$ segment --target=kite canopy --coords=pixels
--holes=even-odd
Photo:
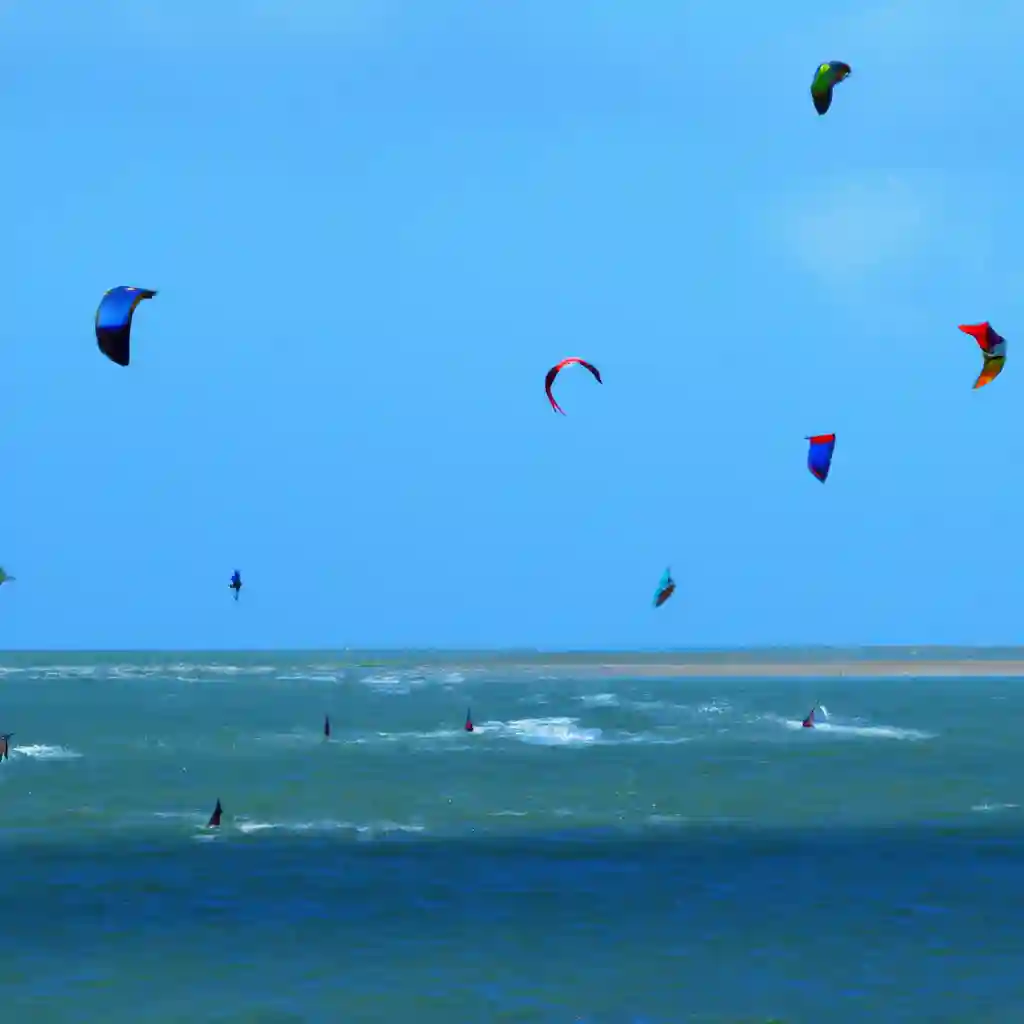
[[[127,286],[119,286],[106,292],[100,302],[96,312],[96,336],[99,349],[112,361],[121,366],[128,366],[130,361],[130,337],[133,314],[140,301],[153,298],[157,293],[152,290]]]
[[[968,325],[958,325],[961,331],[974,337],[983,353],[983,365],[982,370],[974,385],[974,389],[980,388],[993,380],[1001,373],[1006,361],[1006,340],[994,330],[988,322],[978,324]]]
[[[14,581],[15,577],[11,576],[0,566],[0,586],[4,583]]]
[[[823,483],[827,480],[829,473],[836,440],[836,434],[814,435],[806,438],[810,443],[808,455],[808,469],[817,479]]]
[[[812,99],[816,110],[819,115],[824,115],[830,108],[832,101],[834,87],[851,74],[851,67],[843,61],[831,61],[821,64],[817,69],[811,87]]]
[[[545,379],[545,391],[552,407],[555,411],[564,415],[564,411],[557,402],[552,393],[552,385],[559,372],[565,367],[572,364],[581,365],[593,375],[599,384],[603,382],[599,370],[591,364],[577,357],[570,357],[564,359],[549,370]]]
[[[653,602],[654,607],[657,608],[664,604],[672,595],[676,589],[676,585],[671,575],[670,569],[666,568],[660,580],[656,591]]]

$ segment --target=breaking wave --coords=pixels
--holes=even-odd
[[[598,728],[583,728],[578,723],[578,719],[567,717],[515,719],[509,722],[489,721],[476,725],[476,732],[483,735],[491,734],[531,744],[557,746],[569,746],[588,745],[598,742],[602,736],[602,730]]]
[[[221,827],[221,832],[237,831],[247,835],[281,832],[292,834],[311,834],[350,833],[361,839],[373,839],[396,834],[417,834],[426,831],[422,825],[406,824],[385,820],[366,823],[355,823],[341,820],[325,819],[306,821],[261,821],[240,816],[229,821],[225,818]]]
[[[71,760],[81,758],[82,754],[72,749],[57,745],[31,744],[20,746],[11,746],[9,753],[11,757],[17,755],[40,760]]]
[[[918,730],[886,725],[864,725],[842,724],[833,720],[816,722],[813,730],[804,730],[802,720],[794,719],[775,719],[782,722],[787,729],[805,731],[818,735],[828,736],[920,741],[934,739],[934,734]]]

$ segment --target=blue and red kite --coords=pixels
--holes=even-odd
[[[806,438],[810,443],[808,455],[808,469],[822,484],[826,481],[829,474],[837,436],[833,433],[811,436]]]

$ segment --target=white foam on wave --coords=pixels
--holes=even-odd
[[[614,693],[599,693],[582,695],[575,698],[587,707],[618,707],[620,704],[620,698]]]
[[[0,666],[0,679],[8,677],[22,677],[46,681],[106,679],[121,681],[148,680],[161,677],[169,677],[181,682],[197,683],[206,681],[236,679],[248,681],[252,676],[263,677],[274,676],[283,679],[306,679],[314,681],[340,681],[345,675],[344,667],[339,665],[297,665],[285,668],[280,665],[257,664],[241,665],[226,663],[197,663],[170,661],[166,663],[77,665],[57,664],[22,666]]]
[[[1000,802],[991,803],[987,801],[970,807],[973,812],[984,813],[993,813],[1018,809],[1019,805],[1015,803],[998,803]]]
[[[429,731],[375,732],[349,736],[335,731],[330,738],[325,737],[322,730],[297,729],[289,732],[257,735],[249,739],[255,745],[271,745],[285,747],[319,747],[362,746],[382,744],[427,743],[453,740],[462,735],[463,729],[447,728]]]
[[[428,732],[378,733],[337,740],[343,744],[362,745],[389,743],[442,743],[451,749],[473,750],[475,737],[514,740],[530,744],[551,746],[628,745],[676,745],[693,741],[693,736],[654,731],[609,733],[597,727],[591,728],[580,726],[578,719],[566,717],[512,720],[508,722],[490,721],[475,724],[474,732],[468,735],[463,728],[440,729]]]
[[[364,745],[376,743],[403,743],[425,742],[455,739],[463,734],[463,729],[448,728],[429,731],[382,732],[342,739],[340,742],[353,745]]]
[[[695,741],[693,736],[686,735],[662,733],[649,731],[640,733],[626,733],[619,739],[612,739],[604,738],[603,743],[620,743],[654,745],[678,745]]]
[[[342,677],[336,674],[320,672],[308,673],[295,672],[293,673],[279,674],[275,676],[275,681],[289,682],[316,682],[335,683],[340,682]]]
[[[368,687],[376,692],[397,695],[405,695],[411,693],[414,688],[422,687],[427,682],[422,676],[403,673],[396,673],[392,674],[377,674],[360,677],[359,683]]]
[[[203,664],[177,663],[168,667],[157,667],[157,671],[173,671],[177,673],[188,674],[213,675],[232,677],[240,675],[266,675],[275,674],[280,671],[280,667],[271,665],[239,665],[219,663]],[[127,665],[128,671],[138,671],[137,667]]]
[[[467,734],[463,728],[452,727],[420,731],[374,732],[348,736],[335,733],[327,742],[320,731],[304,730],[253,737],[253,743],[295,747],[401,745],[443,746],[450,749],[472,750],[474,737],[509,739],[540,745],[675,745],[692,742],[695,737],[664,731],[622,732],[608,733],[599,728],[583,728],[574,717],[551,718],[514,720],[509,722],[489,721],[476,724],[473,734]]]
[[[420,833],[425,831],[424,826],[398,823],[389,820],[385,820],[363,824],[331,819],[325,819],[306,821],[263,821],[239,817],[222,824],[221,828],[235,829],[249,836],[269,832],[283,832],[291,834],[320,834],[342,832],[352,832],[361,837],[372,838],[382,835],[401,833]]]
[[[450,689],[466,682],[466,672],[457,669],[432,666],[419,666],[414,668],[404,669],[376,669],[361,675],[358,679],[359,683],[381,693],[407,694],[414,689],[433,686]]]
[[[448,727],[432,730],[404,731],[389,732],[385,731],[364,732],[355,735],[334,731],[329,739],[324,736],[322,730],[298,729],[287,732],[255,735],[247,738],[247,742],[255,746],[270,745],[285,747],[331,747],[414,744],[434,744],[460,741],[466,732],[461,728]]]
[[[11,756],[15,754],[40,760],[71,760],[81,758],[82,754],[72,749],[57,745],[32,744],[15,746],[11,747],[9,752]]]
[[[719,715],[727,713],[731,710],[731,706],[728,702],[713,700],[710,703],[698,706],[697,713],[704,715]]]
[[[0,667],[0,678],[9,676],[24,675],[31,679],[38,680],[65,680],[93,678],[101,666],[53,665],[44,666],[14,666]]]
[[[241,679],[248,681],[251,676],[267,677],[281,673],[281,666],[269,665],[239,665],[223,663],[198,663],[174,662],[173,663],[140,665],[126,664],[101,667],[101,671],[105,673],[111,678],[122,680],[145,680],[157,677],[171,676],[180,682],[193,683],[209,682],[213,676],[218,681]]]
[[[804,730],[802,720],[786,719],[779,719],[789,730],[798,730],[821,735],[833,735],[841,737],[852,737],[918,741],[933,739],[934,734],[916,730],[883,725],[875,726],[840,724],[834,721],[816,722],[813,729]]]
[[[280,666],[264,665],[239,665],[219,663],[197,663],[173,662],[171,663],[138,665],[129,663],[106,666],[93,666],[92,671],[97,678],[113,679],[120,682],[129,681],[144,681],[156,678],[172,677],[177,682],[191,684],[239,679],[247,682],[252,675],[266,677],[281,671]]]
[[[543,718],[513,720],[508,722],[490,721],[476,725],[476,732],[484,735],[491,734],[535,745],[568,746],[590,745],[600,741],[603,731],[598,728],[584,728],[578,725],[578,719],[566,717]]]
[[[296,729],[286,732],[251,735],[240,743],[246,747],[275,746],[281,748],[308,748],[366,746],[406,746],[468,751],[481,748],[473,740],[485,738],[511,740],[538,745],[558,746],[677,745],[692,742],[698,737],[680,731],[672,725],[651,728],[636,732],[618,730],[610,731],[580,725],[579,719],[567,717],[513,719],[507,722],[492,720],[476,723],[473,734],[468,733],[460,726],[449,726],[430,730],[368,731],[355,734],[336,732],[327,740],[320,729]]]

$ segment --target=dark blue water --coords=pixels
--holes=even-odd
[[[362,844],[289,836],[246,844],[97,844],[72,851],[51,846],[0,851],[0,890],[6,925],[0,932],[0,981],[9,1011],[31,1021],[480,1021],[707,1022],[1019,1021],[1024,1002],[1024,833],[933,828],[812,832],[692,829],[648,839],[598,834],[518,840],[393,840]]]

